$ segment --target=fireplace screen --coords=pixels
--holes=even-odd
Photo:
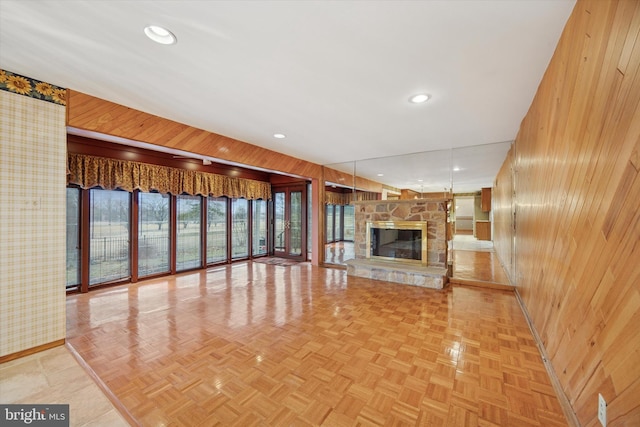
[[[427,221],[374,221],[366,223],[367,249],[367,258],[378,258],[389,260],[422,264],[427,265]]]

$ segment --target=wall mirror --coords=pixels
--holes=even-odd
[[[353,200],[370,200],[374,197],[384,200],[418,198],[442,198],[451,199],[449,214],[451,237],[458,233],[475,237],[477,233],[476,226],[479,221],[491,222],[490,212],[481,210],[481,189],[491,187],[494,179],[505,158],[512,141],[467,147],[430,151],[394,156],[325,165],[325,264],[343,265],[346,260],[353,258]],[[456,201],[460,208],[456,217]]]

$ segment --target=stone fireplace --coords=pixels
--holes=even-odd
[[[347,262],[347,275],[362,277],[410,285],[442,289],[447,281],[447,242],[446,237],[447,199],[413,199],[386,201],[380,200],[355,202],[355,259]]]
[[[366,224],[366,248],[367,252],[366,257],[369,259],[378,259],[382,260],[403,262],[427,266],[427,221],[368,221]]]

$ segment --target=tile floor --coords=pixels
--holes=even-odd
[[[449,250],[459,250],[489,252],[493,251],[493,241],[485,241],[476,239],[473,235],[455,235],[453,239],[449,245]]]
[[[64,345],[8,362],[0,364],[0,402],[7,404],[69,404],[70,425],[81,427],[97,426],[104,427],[116,427],[129,425],[115,408],[109,400],[92,379],[80,365]]]

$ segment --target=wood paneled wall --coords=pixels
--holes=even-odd
[[[249,166],[278,171],[302,177],[320,179],[322,171],[319,165],[260,147],[153,115],[94,97],[74,90],[69,90],[67,109],[67,125],[75,128],[123,138],[208,156]]]
[[[508,152],[505,160],[498,174],[492,190],[493,235],[494,247],[497,254],[512,284],[515,284],[515,276],[513,255],[513,232],[514,218],[513,211],[514,207],[513,194],[513,176],[512,163],[514,147],[512,146]]]
[[[353,173],[349,173],[336,170],[329,167],[324,167],[324,181],[344,185],[350,187],[355,186],[358,190],[372,192],[381,193],[383,189],[383,184],[358,176],[354,178]]]
[[[640,426],[640,46],[640,1],[578,0],[528,113],[523,121],[512,151],[496,179],[495,244],[498,253],[508,266],[511,239],[515,237],[515,264],[508,268],[515,277],[515,285],[542,341],[563,389],[582,426],[597,426],[598,392],[608,401],[608,425]],[[515,236],[511,233],[512,219],[507,215],[512,201],[516,203]],[[512,182],[516,191],[511,201],[508,189]]]

